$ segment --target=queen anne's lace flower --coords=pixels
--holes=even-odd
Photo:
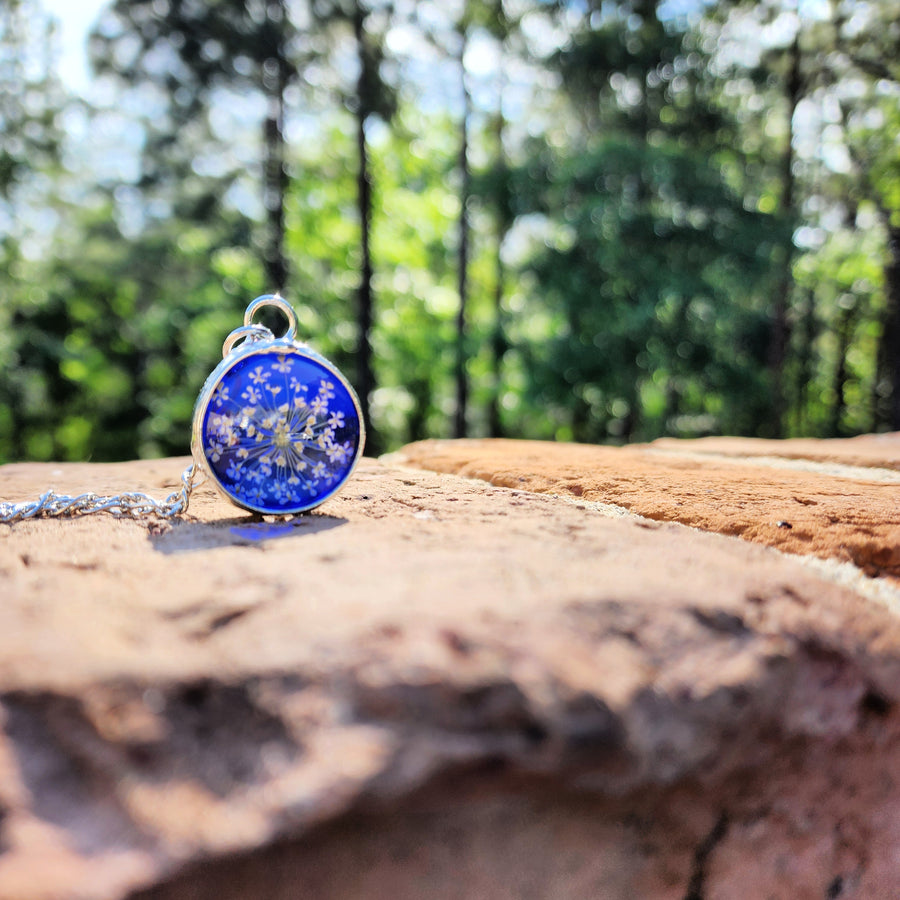
[[[343,384],[336,384],[327,368],[299,354],[261,353],[246,358],[227,372],[214,390],[203,424],[203,442],[207,460],[221,484],[244,502],[263,511],[276,512],[314,505],[346,477],[354,463],[359,441],[359,423],[355,403]]]

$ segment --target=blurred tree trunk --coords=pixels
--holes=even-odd
[[[504,325],[503,304],[505,293],[505,267],[502,255],[503,245],[511,224],[511,203],[508,168],[504,145],[506,123],[503,110],[503,75],[501,70],[495,123],[496,161],[499,179],[497,190],[496,229],[496,239],[494,266],[495,278],[493,305],[494,320],[491,341],[492,384],[488,405],[488,428],[490,437],[501,437],[503,433],[501,413],[501,397],[503,390],[503,360],[507,347]]]
[[[284,119],[285,102],[284,97],[290,74],[290,65],[285,53],[283,28],[278,28],[273,55],[264,62],[262,68],[263,87],[267,102],[267,111],[263,126],[264,150],[264,202],[267,218],[267,231],[264,255],[264,260],[269,290],[283,292],[288,288],[289,266],[284,247],[285,233],[285,200],[289,182],[285,160]],[[267,15],[275,22],[282,24],[287,16],[283,0],[275,0],[269,4]]]
[[[490,0],[482,5],[483,19],[497,46],[498,60],[495,79],[496,107],[492,120],[493,142],[495,157],[493,164],[494,187],[488,192],[494,207],[495,234],[494,259],[493,324],[490,338],[490,380],[486,416],[489,437],[503,437],[502,398],[504,392],[503,361],[508,348],[503,308],[506,291],[506,269],[503,258],[503,247],[514,220],[510,167],[506,147],[508,125],[504,109],[507,91],[506,69],[508,64],[512,39],[519,34],[519,19],[509,14],[505,0]]]
[[[836,322],[835,329],[838,345],[834,371],[832,376],[831,393],[832,397],[830,405],[827,425],[826,437],[837,437],[842,435],[842,422],[845,410],[845,391],[847,380],[847,355],[852,343],[852,336],[856,318],[856,308],[851,306],[841,309]]]
[[[335,3],[331,11],[332,18],[345,18],[349,15],[358,63],[358,74],[354,95],[345,101],[355,114],[358,161],[356,202],[360,225],[360,275],[357,310],[358,345],[357,350],[357,386],[367,431],[367,454],[376,455],[382,450],[379,437],[373,427],[371,417],[371,403],[376,384],[373,362],[372,333],[375,320],[375,305],[371,243],[373,224],[373,182],[367,126],[374,116],[389,124],[397,108],[396,90],[384,79],[382,67],[385,57],[385,37],[392,9],[389,5],[381,10],[386,15],[380,27],[373,23],[373,7],[363,0],[353,0],[349,13],[341,3]]]
[[[900,226],[894,225],[888,221],[887,230],[888,257],[885,267],[885,303],[879,359],[883,361],[886,370],[884,374],[890,386],[890,402],[887,414],[887,426],[894,431],[900,430]]]
[[[371,252],[372,208],[372,191],[368,145],[366,134],[366,121],[373,111],[370,100],[377,88],[372,79],[372,68],[368,57],[365,25],[366,13],[360,1],[353,6],[353,30],[359,63],[359,70],[355,108],[358,161],[356,202],[360,225],[360,279],[358,291],[357,322],[358,326],[357,387],[367,431],[367,445],[370,453],[377,453],[377,438],[371,425],[370,406],[374,385],[371,336],[374,318],[372,285],[373,271]]]
[[[458,157],[458,165],[460,176],[460,207],[458,225],[457,283],[459,302],[456,323],[456,359],[455,366],[456,406],[454,426],[454,436],[458,438],[465,437],[467,432],[468,383],[466,367],[468,357],[467,336],[469,241],[469,222],[468,203],[471,193],[471,173],[469,163],[469,122],[471,111],[471,99],[468,87],[465,63],[465,55],[467,47],[467,25],[464,20],[458,27],[460,88],[463,105],[460,124],[460,143]]]
[[[792,274],[793,252],[792,236],[788,236],[783,249],[782,270],[775,289],[770,352],[770,366],[772,378],[772,393],[774,437],[783,437],[786,411],[785,365],[790,337],[789,309],[793,280]],[[785,86],[787,136],[782,161],[782,187],[780,204],[782,217],[792,221],[795,217],[794,178],[793,170],[794,154],[793,147],[794,117],[803,89],[801,69],[800,31],[799,27],[789,50],[789,68]]]

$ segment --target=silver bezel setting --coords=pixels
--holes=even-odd
[[[352,474],[364,450],[365,440],[365,426],[361,406],[355,391],[340,371],[328,360],[305,344],[285,337],[278,338],[255,337],[251,335],[238,345],[232,348],[205,381],[194,406],[191,449],[195,463],[218,489],[220,493],[236,506],[262,515],[287,516],[306,512],[320,505],[340,491]],[[256,506],[236,497],[224,486],[207,460],[203,447],[203,424],[208,406],[219,383],[235,365],[251,355],[298,354],[326,368],[330,375],[346,389],[353,403],[359,423],[359,441],[355,455],[344,477],[327,493],[308,503],[276,512]]]

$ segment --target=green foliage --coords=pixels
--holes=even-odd
[[[798,432],[825,436],[855,434],[871,429],[883,384],[879,384],[876,363],[880,332],[879,323],[884,306],[883,245],[878,233],[860,234],[854,229],[843,229],[832,234],[817,252],[805,254],[795,263],[794,272],[797,288],[815,301],[805,313],[813,320],[807,325],[801,321],[796,331],[796,348],[792,356],[797,394],[793,404],[796,418],[795,427]],[[806,357],[815,355],[816,365],[812,367]]]
[[[534,208],[545,216],[553,238],[530,261],[543,299],[556,313],[553,337],[532,352],[532,390],[548,407],[567,411],[568,432],[578,440],[597,441],[712,432],[764,433],[771,414],[765,368],[767,349],[764,297],[771,286],[772,259],[789,232],[776,217],[746,209],[744,197],[728,182],[736,154],[722,136],[734,132],[723,113],[704,97],[697,84],[705,67],[687,35],[665,27],[650,13],[640,17],[633,11],[588,21],[558,61],[564,74],[581,73],[567,82],[587,126],[573,151],[542,147],[539,166],[529,165],[518,184],[520,198],[532,190]]]
[[[899,58],[889,9],[832,4],[833,19],[799,22],[800,31],[742,63],[724,51],[728,29],[778,20],[782,3],[714,5],[701,20],[663,18],[664,5],[642,0],[579,4],[471,2],[458,9],[349,0],[331,3],[167,2],[112,3],[92,43],[93,58],[121,100],[117,122],[138,127],[134,177],[98,175],[92,184],[68,166],[63,118],[78,106],[90,127],[110,112],[68,97],[46,65],[51,34],[35,0],[15,0],[0,17],[0,459],[113,459],[188,452],[193,400],[250,298],[274,289],[272,273],[287,272],[301,337],[326,353],[358,384],[372,368],[371,420],[385,450],[415,439],[453,434],[458,359],[465,360],[470,433],[613,442],[723,432],[773,434],[772,299],[786,284],[788,340],[783,374],[789,432],[832,436],[889,426],[900,387],[900,271]],[[458,28],[466,27],[470,67],[467,329],[459,332],[460,109]],[[788,128],[783,81],[798,73],[797,97],[822,113],[794,142],[791,198],[785,198]],[[552,18],[566,38],[538,55],[532,42]],[[369,236],[371,273],[364,264],[363,235]],[[360,314],[364,296],[371,302],[371,323]]]
[[[53,258],[41,266],[40,287],[29,288],[16,303],[11,322],[16,349],[1,398],[16,420],[15,443],[8,451],[10,457],[119,459],[133,456],[188,452],[192,406],[200,385],[216,362],[217,349],[242,312],[246,297],[260,292],[262,280],[258,265],[242,247],[222,246],[222,235],[198,228],[170,233],[163,228],[143,233],[139,242],[127,241],[111,223],[112,209],[108,204],[85,216],[77,244],[56,246]]]

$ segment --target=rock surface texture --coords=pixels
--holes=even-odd
[[[507,441],[429,441],[409,446],[401,455],[406,464],[486,480],[490,484],[616,505],[650,520],[676,522],[709,531],[737,536],[786,551],[852,563],[873,576],[900,577],[900,433],[828,441],[805,439],[780,442],[729,438],[711,438],[692,441],[660,440],[653,444],[621,448]]]
[[[0,899],[13,900],[261,900],[388,898],[675,900],[900,897],[900,517],[900,436],[832,444],[693,442],[618,449],[490,441],[417,443],[390,459],[364,462],[342,493],[311,514],[286,521],[254,519],[201,486],[186,517],[172,522],[96,517],[0,524]],[[173,491],[186,459],[101,465],[13,465],[0,468],[0,497],[16,501],[46,491]]]

